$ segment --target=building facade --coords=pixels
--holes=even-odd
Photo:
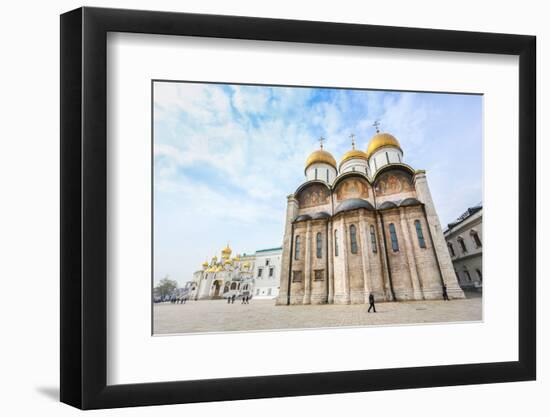
[[[281,265],[282,251],[282,247],[276,247],[278,248],[265,249],[256,251],[255,256],[254,284],[253,297],[259,299],[272,299],[277,297],[279,293]]]
[[[201,269],[194,272],[192,281],[186,284],[190,300],[206,300],[227,298],[232,296],[239,297],[245,296],[269,299],[278,296],[280,278],[282,247],[276,248],[259,250],[252,254],[244,254],[231,257],[232,249],[227,245],[221,252],[221,257],[213,256],[210,261],[203,262]]]
[[[367,303],[369,294],[374,294],[376,301],[441,299],[444,284],[450,298],[463,298],[464,294],[457,281],[439,220],[431,196],[425,171],[414,169],[403,161],[403,152],[397,139],[389,133],[382,133],[377,130],[365,151],[355,149],[355,142],[352,137],[352,149],[345,154],[338,165],[332,155],[321,147],[308,157],[305,164],[305,181],[288,197],[281,267],[280,289],[276,304],[336,304]]]
[[[454,222],[450,224],[444,234],[457,278],[460,286],[464,289],[476,289],[481,291],[483,285],[482,252],[483,231],[482,230],[483,211],[481,205],[477,206],[471,207]]]

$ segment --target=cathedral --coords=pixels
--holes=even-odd
[[[254,262],[255,257],[248,255],[238,255],[231,258],[232,250],[228,244],[221,252],[221,256],[219,260],[217,256],[212,257],[211,261],[205,261],[202,265],[202,269],[195,272],[193,276],[193,280],[190,285],[190,299],[196,300],[209,299],[219,299],[233,296],[248,295],[252,294],[253,286],[254,282],[253,278]]]
[[[416,170],[404,162],[402,147],[392,134],[380,132],[377,125],[376,133],[371,139],[365,151],[356,148],[353,134],[351,149],[345,153],[338,164],[332,154],[323,149],[323,138],[318,148],[305,161],[305,180],[287,199],[286,218],[281,265],[280,290],[276,301],[278,305],[301,304],[349,304],[368,303],[369,293],[378,301],[421,300],[442,299],[445,285],[449,298],[464,298],[464,294],[458,284],[439,220],[432,199],[424,170]]]

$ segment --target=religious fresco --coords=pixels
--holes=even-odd
[[[298,200],[300,208],[305,208],[317,206],[327,204],[329,203],[329,190],[325,186],[318,184],[313,184],[301,192],[298,197]]]
[[[336,196],[338,201],[353,198],[362,198],[366,199],[369,195],[369,187],[366,181],[362,180],[358,178],[351,178],[344,181],[338,185],[336,192]]]
[[[414,190],[410,177],[404,173],[396,171],[382,174],[376,183],[375,188],[376,195],[380,196],[396,194],[397,193],[412,191]]]

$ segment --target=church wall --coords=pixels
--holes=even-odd
[[[279,294],[277,298],[276,304],[281,305],[287,305],[288,284],[290,278],[289,271],[291,256],[290,249],[291,251],[292,229],[292,221],[297,215],[298,210],[297,201],[293,195],[287,196],[287,207],[285,223],[285,229],[283,239],[283,247],[281,259],[281,264],[280,283]]]
[[[347,255],[347,237],[346,228],[343,215],[337,215],[333,220],[333,244],[333,248],[337,245],[338,249],[338,255],[337,257],[333,249],[333,299],[334,304],[349,304],[349,289]]]
[[[332,198],[334,202],[334,208],[342,201],[353,198],[360,198],[369,201],[374,207],[374,195],[372,187],[367,180],[358,176],[351,176],[339,182],[332,194]]]
[[[346,226],[346,245],[348,249],[346,255],[346,260],[348,265],[349,285],[349,291],[350,303],[354,304],[359,303],[364,303],[365,299],[364,276],[362,255],[364,248],[360,238],[360,233],[359,229],[360,225],[358,211],[348,213],[344,213],[343,215]],[[355,226],[356,230],[357,249],[356,253],[352,253],[351,230],[351,225]]]
[[[465,298],[464,294],[458,283],[457,279],[443,234],[438,215],[437,215],[428,185],[425,173],[417,173],[415,177],[415,186],[417,191],[418,199],[424,204],[427,221],[433,241],[434,248],[441,271],[443,280],[447,287],[447,291],[450,298]],[[431,296],[437,297],[435,294]]]
[[[383,212],[383,219],[386,236],[387,247],[387,251],[390,265],[389,265],[395,296],[397,300],[410,300],[414,299],[414,294],[407,254],[406,243],[401,224],[401,218],[399,209],[391,209]],[[391,243],[390,224],[394,224],[398,243],[398,251],[394,251]]]
[[[376,300],[387,300],[386,292],[385,289],[381,258],[383,247],[380,243],[380,236],[376,228],[377,218],[376,212],[362,210],[363,220],[363,229],[366,252],[368,259],[367,279],[369,292],[372,292]],[[373,251],[373,246],[371,236],[371,226],[373,226],[375,234],[375,245],[376,251]],[[367,293],[365,297],[369,297]]]
[[[311,233],[310,242],[311,246],[310,287],[310,294],[309,301],[313,304],[317,304],[326,303],[327,299],[327,252],[326,248],[327,230],[327,221],[325,220],[310,221],[311,227]],[[317,234],[321,233],[321,257],[317,258]]]
[[[403,208],[409,229],[414,253],[414,258],[416,265],[424,299],[438,299],[442,297],[441,276],[434,251],[433,243],[429,236],[428,225],[425,218],[424,213],[421,207],[409,207]],[[421,248],[416,230],[415,221],[420,221],[422,231],[426,248]]]
[[[296,197],[298,205],[297,215],[318,213],[316,212],[325,211],[330,214],[332,212],[331,197],[331,191],[325,186],[319,183],[315,183],[302,190]]]
[[[305,272],[306,261],[305,263],[307,240],[306,242],[307,228],[307,222],[300,222],[295,224],[294,229],[293,249],[290,255],[292,259],[290,278],[290,304],[302,304],[304,295],[304,287],[306,271]],[[296,250],[295,245],[297,235],[299,236],[300,242],[299,256],[296,260],[295,253]],[[299,279],[296,273],[300,275]]]

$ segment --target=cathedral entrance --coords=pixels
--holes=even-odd
[[[216,280],[213,285],[213,293],[212,297],[215,298],[220,296],[220,290],[221,286],[220,282]]]

